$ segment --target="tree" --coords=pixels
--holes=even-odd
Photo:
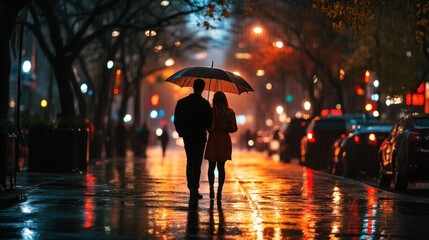
[[[425,0],[413,0],[409,1],[389,0],[369,0],[349,1],[327,0],[313,0],[313,7],[318,9],[332,21],[332,26],[338,29],[345,27],[349,29],[353,29],[356,33],[361,33],[364,29],[366,25],[376,21],[377,15],[383,8],[400,5],[401,7],[397,9],[401,11],[402,19],[408,26],[414,30],[415,40],[420,41],[425,37],[427,29],[429,25],[429,2]]]
[[[429,52],[426,47],[427,43],[427,38],[424,34],[427,32],[429,20],[429,2],[417,0],[409,1],[382,0],[374,1],[365,0],[363,1],[336,1],[314,0],[314,7],[318,9],[330,19],[332,24],[336,29],[340,29],[344,27],[355,32],[358,43],[355,51],[349,59],[348,64],[351,69],[360,69],[361,74],[367,69],[374,70],[377,78],[381,80],[380,89],[386,94],[402,94],[411,90],[424,76],[428,65],[424,63],[423,58],[429,61]],[[421,46],[421,50],[417,49]]]
[[[64,1],[34,0],[30,6],[32,21],[27,22],[26,26],[32,30],[47,58],[54,70],[60,97],[62,117],[68,118],[85,114],[85,102],[83,101],[71,68],[85,47],[101,35],[109,33],[115,28],[126,29],[133,29],[143,31],[168,25],[173,20],[181,16],[199,12],[209,19],[226,17],[227,7],[224,1],[215,1],[216,5],[199,3],[184,0],[175,2],[168,7],[163,7],[157,1],[101,0],[88,2],[76,1]],[[76,112],[74,104],[75,96],[78,96],[80,112]],[[209,27],[210,23],[206,20],[204,26]],[[102,21],[103,25],[97,25],[98,21]],[[144,17],[146,21],[141,21]]]
[[[266,29],[264,37],[272,40],[269,45],[273,50],[271,43],[277,39],[281,39],[284,44],[283,53],[279,54],[272,54],[266,49],[257,44],[256,48],[260,50],[256,54],[252,54],[252,60],[248,63],[252,65],[256,64],[259,65],[264,63],[276,72],[275,75],[280,89],[275,89],[284,92],[280,95],[284,100],[285,88],[289,81],[297,81],[305,91],[305,95],[309,97],[312,103],[314,114],[318,114],[322,108],[333,108],[336,104],[340,104],[345,110],[343,91],[340,84],[339,76],[339,72],[342,67],[341,64],[344,60],[348,51],[347,45],[349,40],[346,35],[332,30],[324,16],[312,10],[310,1],[299,2],[293,1],[259,1],[253,4],[254,13],[252,17],[257,20],[249,19],[249,27],[254,22],[260,22]],[[318,83],[322,83],[324,87],[317,93],[313,82],[317,77]],[[252,36],[244,34],[244,38],[248,38],[250,44],[255,43]],[[240,22],[246,25],[245,20]]]
[[[17,0],[13,1],[2,1],[0,4],[0,23],[1,21],[0,28],[0,86],[0,120],[7,118],[9,107],[9,80],[11,67],[10,50],[10,39],[12,35],[15,25],[16,20],[19,12],[31,1],[28,0]]]

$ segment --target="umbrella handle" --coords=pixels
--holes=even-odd
[[[209,83],[208,94],[207,99],[209,102],[210,89],[211,83],[211,79],[210,77]],[[212,59],[211,68],[213,68],[214,62]]]

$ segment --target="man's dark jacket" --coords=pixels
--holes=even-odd
[[[212,117],[212,113],[211,108],[209,102],[205,99],[199,94],[193,93],[186,97],[181,99],[178,101],[175,109],[174,122],[175,127],[180,137],[182,137],[188,141],[195,141],[197,142],[206,141],[207,134],[206,130],[211,126]]]

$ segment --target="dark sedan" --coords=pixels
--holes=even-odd
[[[333,116],[317,117],[313,118],[306,129],[306,135],[301,140],[301,164],[313,169],[325,171],[330,173],[332,170],[331,160],[333,155],[332,148],[333,144],[338,137],[345,136],[350,126],[361,123],[372,121],[374,119],[362,114],[349,114],[347,115]]]
[[[287,162],[291,162],[291,159],[296,158],[300,159],[300,143],[301,139],[305,136],[305,131],[311,119],[307,118],[293,118],[289,124],[286,128],[283,133],[283,140],[280,145],[280,160]]]
[[[388,137],[389,133],[392,128],[393,124],[385,123],[373,123],[370,125],[354,125],[348,132],[347,136],[344,138],[339,138],[334,144],[333,168],[331,173],[338,175],[353,178],[366,177],[364,178],[378,177],[379,169],[379,165],[377,160],[378,150],[384,139]]]
[[[429,114],[419,114],[415,113],[401,117],[394,125],[388,137],[383,142],[380,148],[378,157],[380,165],[379,184],[384,187],[389,187],[392,181],[396,190],[406,190],[409,182],[429,182]]]

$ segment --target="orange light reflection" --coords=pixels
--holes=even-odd
[[[94,201],[95,191],[95,178],[91,173],[87,173],[86,175],[87,187],[87,191],[85,192],[84,209],[84,227],[86,228],[90,228],[94,226],[95,219],[95,215],[94,211],[95,207]]]

